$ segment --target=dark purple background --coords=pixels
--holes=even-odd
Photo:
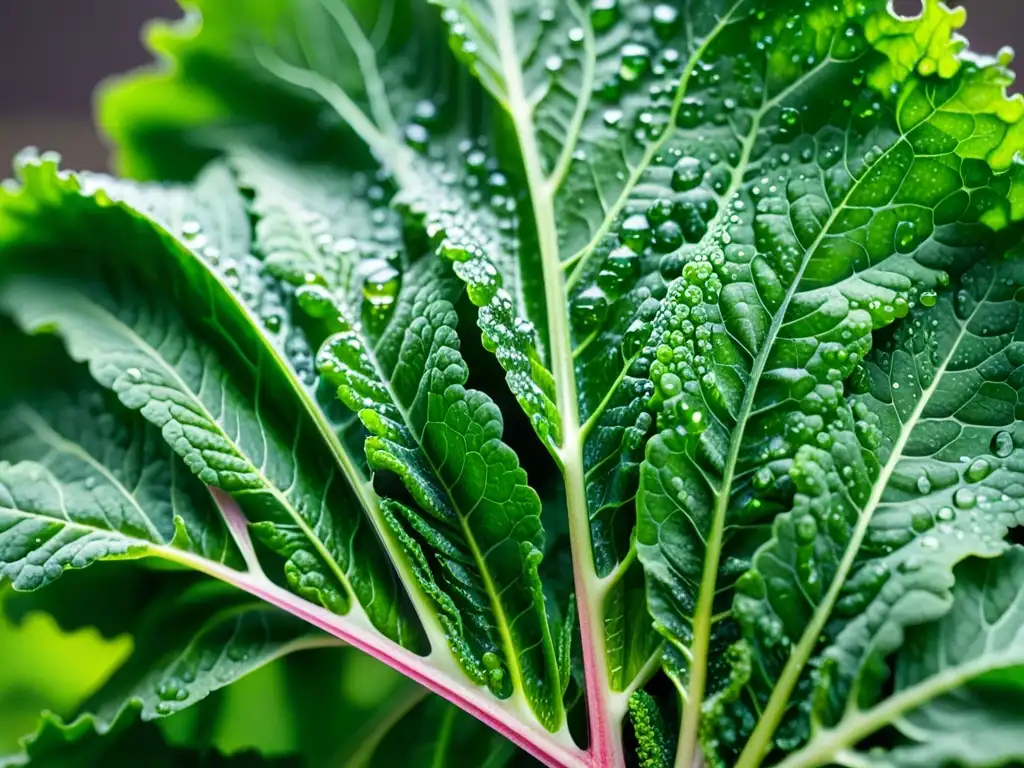
[[[139,31],[144,20],[155,16],[174,17],[180,15],[176,0],[0,0],[0,177],[5,175],[7,159],[27,143],[62,151],[69,167],[98,169],[104,166],[106,153],[91,126],[91,92],[96,83],[104,77],[146,62],[149,58],[139,42]],[[1024,4],[1019,0],[967,0],[970,20],[966,31],[975,50],[994,53],[1003,44],[1015,45],[1024,54]],[[910,12],[920,0],[897,0],[898,9]]]

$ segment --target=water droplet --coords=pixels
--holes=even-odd
[[[975,495],[969,488],[960,488],[955,492],[953,501],[956,507],[960,509],[969,509],[974,507],[977,503]]]
[[[664,254],[669,253],[676,250],[682,246],[684,242],[684,236],[680,225],[674,221],[670,220],[658,226],[654,231],[653,247],[658,252]]]
[[[157,693],[160,698],[165,701],[178,701],[181,691],[180,686],[176,680],[172,679],[164,682],[158,688]]]
[[[920,294],[919,300],[922,306],[930,308],[936,305],[938,296],[936,292],[932,291],[927,291]]]
[[[682,157],[677,162],[673,170],[672,183],[672,187],[676,192],[686,191],[694,188],[700,184],[704,175],[704,170],[703,163],[698,158],[692,157]]]
[[[934,527],[934,521],[930,512],[924,509],[917,509],[912,513],[911,520],[912,527],[915,532],[921,533]]]
[[[428,146],[430,137],[429,132],[426,127],[416,123],[411,123],[405,127],[405,138],[407,143],[413,148],[422,152],[426,151]]]
[[[981,459],[977,459],[969,466],[965,473],[966,478],[968,482],[975,483],[982,481],[990,474],[992,468],[988,461]]]
[[[639,44],[627,43],[621,50],[621,61],[619,71],[619,75],[622,81],[629,83],[637,80],[645,73],[650,61],[650,53],[647,47]]]
[[[398,295],[400,284],[400,273],[393,266],[384,266],[365,276],[363,287],[363,296],[374,307],[389,307],[394,303]]]
[[[932,536],[926,536],[921,539],[921,546],[926,549],[936,549],[939,544],[938,540]]]
[[[652,23],[656,33],[662,40],[670,39],[674,34],[676,30],[679,17],[679,10],[675,7],[665,3],[657,5],[653,10],[652,15]]]
[[[591,7],[591,22],[593,27],[596,32],[602,32],[608,30],[617,20],[619,16],[619,11],[618,0],[593,0]]]
[[[627,246],[622,246],[613,250],[608,256],[604,267],[621,279],[629,279],[635,277],[640,268],[640,259],[636,252]]]
[[[135,381],[139,381],[142,377],[142,373],[140,369],[136,367],[128,368],[126,372],[129,377]]]
[[[922,476],[917,479],[917,487],[919,494],[926,495],[930,493],[932,489],[932,485],[928,477]]]
[[[895,236],[896,249],[898,253],[904,254],[911,253],[917,246],[919,242],[919,238],[917,225],[912,221],[902,221],[897,226]]]
[[[623,118],[623,114],[621,110],[617,109],[608,109],[603,113],[603,118],[605,125],[612,127],[616,126]]]
[[[309,284],[298,287],[295,295],[300,308],[309,316],[318,319],[322,319],[337,313],[332,295],[326,287],[316,284]]]
[[[282,323],[282,316],[278,313],[269,313],[261,317],[261,319],[265,327],[272,333],[276,333],[281,329]]]
[[[951,522],[955,517],[955,513],[953,509],[949,507],[943,507],[937,512],[937,516],[940,521],[945,522]]]
[[[646,247],[651,234],[651,228],[648,220],[646,216],[642,214],[634,214],[626,219],[622,224],[620,228],[620,237],[623,243],[624,243],[635,252],[639,253],[643,251]]]
[[[795,109],[788,107],[781,110],[779,121],[779,135],[782,137],[789,137],[794,133],[800,121],[799,112]]]
[[[999,431],[993,437],[991,443],[991,449],[994,455],[1000,458],[1006,458],[1011,454],[1014,448],[1014,443],[1012,435],[1007,431]]]

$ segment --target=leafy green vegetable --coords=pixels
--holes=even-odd
[[[984,765],[1019,759],[1013,713],[987,691],[1019,684],[1012,629],[1020,558],[1013,531],[1023,521],[1024,219],[1024,99],[1008,96],[1010,54],[975,56],[958,34],[965,12],[928,0],[917,17],[901,17],[883,0],[269,0],[195,0],[182,21],[152,25],[146,39],[164,66],[113,80],[101,89],[99,121],[115,141],[115,165],[137,181],[60,170],[56,156],[23,153],[0,197],[0,309],[18,328],[0,328],[0,347],[20,368],[0,386],[0,577],[20,591],[47,590],[11,610],[49,610],[64,624],[133,635],[137,652],[68,726],[48,717],[20,761],[153,736],[143,721],[216,705],[215,691],[286,654],[290,699],[310,764],[505,764],[518,759],[502,736],[546,764],[559,766]],[[425,699],[412,682],[360,709],[349,690],[336,706],[363,729],[331,751],[324,712],[305,705],[320,681],[290,653],[344,641],[449,700]],[[144,560],[175,572],[130,567],[168,595],[156,612],[131,593],[92,616],[67,603],[107,582],[62,574],[105,560]],[[202,752],[213,743],[194,727],[185,743]],[[962,616],[984,613],[982,640]]]

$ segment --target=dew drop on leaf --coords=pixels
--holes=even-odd
[[[971,463],[965,474],[968,481],[972,483],[976,483],[985,479],[991,473],[991,466],[987,460],[979,459]]]
[[[977,502],[975,495],[969,488],[959,488],[954,495],[954,504],[960,509],[969,509],[974,507]]]
[[[677,161],[673,169],[673,174],[671,183],[674,190],[678,192],[690,190],[699,185],[704,175],[703,163],[698,158],[685,156]]]
[[[618,0],[593,0],[591,7],[591,22],[595,31],[600,32],[606,31],[615,24],[619,17],[619,11]]]
[[[648,68],[650,61],[650,53],[646,46],[633,43],[629,43],[622,47],[619,75],[624,82],[632,82],[640,78]]]
[[[336,310],[332,296],[329,290],[320,284],[308,284],[299,287],[296,292],[296,299],[300,308],[309,316],[318,319],[322,319],[336,313]]]
[[[397,297],[400,284],[400,273],[394,267],[384,266],[365,276],[363,287],[363,294],[368,303],[376,307],[384,307],[392,305]]]
[[[620,230],[620,237],[623,242],[635,252],[642,252],[646,247],[651,236],[651,228],[648,220],[646,216],[642,214],[634,214],[626,219],[622,224]]]
[[[993,437],[991,443],[991,449],[994,455],[1000,458],[1006,458],[1012,453],[1014,446],[1012,435],[1007,431],[999,431]]]
[[[590,286],[575,297],[571,307],[571,313],[574,326],[579,331],[584,333],[589,332],[600,326],[604,321],[608,311],[608,298],[604,291],[598,286]]]

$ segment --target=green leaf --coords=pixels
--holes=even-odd
[[[788,473],[796,488],[793,510],[776,518],[773,539],[761,548],[736,597],[735,612],[756,653],[757,671],[751,686],[763,696],[795,669],[791,658],[807,658],[824,643],[824,674],[818,679],[815,718],[829,726],[851,705],[866,707],[877,700],[887,676],[886,658],[902,645],[904,628],[936,619],[950,610],[953,566],[969,556],[995,557],[1005,550],[1007,529],[1024,522],[1024,463],[1015,445],[1015,413],[1022,383],[1014,373],[1024,359],[1024,322],[1015,293],[1024,283],[1024,265],[1019,262],[975,266],[930,308],[916,309],[890,339],[872,352],[855,380],[864,391],[818,412],[827,426],[813,442],[800,448]],[[803,720],[790,715],[785,734],[799,738]]]
[[[465,387],[469,372],[459,352],[455,310],[446,297],[451,291],[444,277],[427,281],[417,293],[402,344],[392,362],[379,358],[349,326],[326,341],[317,361],[322,373],[337,383],[341,400],[359,416],[370,433],[365,449],[370,467],[377,472],[394,473],[401,481],[415,505],[385,499],[381,507],[416,567],[423,589],[436,602],[442,623],[465,671],[502,697],[524,696],[546,727],[556,731],[562,722],[561,689],[538,570],[544,546],[539,500],[512,450],[500,440],[504,426],[500,412],[487,395]]]
[[[60,579],[47,585],[46,589],[29,592],[10,591],[3,599],[3,615],[13,625],[19,627],[39,614],[50,616],[64,632],[73,632],[88,628],[94,629],[104,638],[115,639],[131,635],[136,628],[139,618],[151,604],[160,604],[204,578],[194,573],[168,569],[164,563],[153,558],[135,561],[101,563],[87,569],[65,572]],[[103,595],[103,601],[94,600],[95,595]]]
[[[144,39],[150,49],[170,66],[113,79],[100,89],[98,123],[116,143],[115,164],[124,174],[141,179],[191,179],[212,156],[240,142],[316,158],[356,157],[365,166],[369,160],[352,139],[353,132],[377,151],[399,138],[399,128],[415,110],[417,98],[428,97],[451,80],[453,70],[435,14],[422,3],[405,0],[354,0],[271,0],[256,7],[240,6],[232,0],[203,0],[189,4],[183,20],[150,24]],[[392,97],[397,90],[403,93],[401,101]]]
[[[82,766],[126,767],[137,764],[138,755],[145,754],[148,764],[159,768],[263,768],[267,766],[294,767],[297,763],[287,760],[269,760],[251,752],[227,756],[214,751],[204,751],[168,747],[156,725],[132,726],[126,722],[119,724],[115,730],[97,731],[91,722],[84,719],[68,726],[51,714],[43,714],[38,731],[24,740],[24,754],[7,758],[0,758],[0,766],[45,766],[55,768],[78,768]]]
[[[207,582],[181,594],[176,600],[150,613],[141,620],[134,633],[135,651],[125,664],[82,708],[98,729],[111,728],[127,709],[136,709],[143,721],[166,717],[198,703],[214,692],[273,661],[294,652],[315,648],[337,646],[341,643],[276,608],[244,596],[238,590],[213,582]]]
[[[640,483],[637,543],[648,577],[648,601],[659,628],[686,660],[681,670],[667,663],[692,703],[716,694],[732,676],[712,663],[738,632],[728,617],[736,584],[805,476],[804,458],[829,447],[832,413],[844,407],[844,383],[872,347],[872,336],[906,316],[911,303],[926,303],[987,251],[1005,252],[994,235],[1014,217],[1014,171],[1000,148],[1004,140],[1016,141],[1016,117],[996,118],[1009,102],[995,84],[1005,77],[998,64],[962,62],[950,81],[909,76],[891,94],[875,92],[863,80],[890,64],[860,34],[888,12],[881,3],[841,6],[823,2],[797,11],[782,3],[706,40],[691,86],[709,118],[720,113],[729,133],[710,142],[674,144],[678,158],[699,148],[692,164],[701,171],[693,188],[715,202],[715,212],[692,246],[672,247],[659,265],[664,277],[675,275],[641,355],[649,362],[659,434],[648,442]],[[735,715],[762,723],[740,765],[755,765],[765,734],[774,730],[783,713],[774,706],[789,699],[810,650],[764,640],[772,651],[755,648],[754,680]],[[785,557],[785,583],[774,573],[747,579],[756,600],[766,592],[794,613],[804,601],[787,602],[798,589],[808,590],[813,605],[832,587],[841,588],[850,568],[818,575],[813,587],[797,587],[797,554]],[[815,642],[838,594],[825,599],[820,622],[794,614],[790,628],[736,605],[738,622],[755,646],[763,636]],[[851,415],[834,461],[858,488],[872,484]],[[679,759],[686,764],[697,749],[702,709],[692,704],[685,708]],[[743,742],[746,726],[723,725],[721,737],[705,737],[704,750],[726,759]],[[828,531],[832,514],[843,520],[845,501],[821,491],[818,530]],[[680,206],[665,173],[664,209]],[[987,185],[983,196],[972,195],[976,177]],[[765,544],[764,563],[774,559],[774,544]],[[782,59],[774,50],[800,51]],[[657,204],[644,215],[660,216]]]
[[[83,568],[99,560],[137,558],[174,549],[215,562],[237,563],[241,560],[208,493],[178,460],[154,427],[129,413],[89,381],[78,368],[65,363],[49,364],[38,354],[53,348],[6,342],[5,349],[25,351],[24,378],[18,381],[25,391],[16,401],[5,401],[0,420],[0,574],[18,590],[34,590],[53,582],[68,568]],[[63,380],[65,390],[52,386],[55,380]]]
[[[898,656],[895,691],[888,699],[871,708],[852,708],[834,727],[819,730],[804,748],[779,764],[788,768],[831,764],[840,754],[864,764],[905,768],[951,764],[973,766],[1013,764],[1024,758],[1020,738],[1020,711],[1012,704],[1020,692],[1021,672],[1024,668],[1021,598],[1024,582],[1024,550],[1015,545],[1002,556],[991,560],[971,559],[958,566],[950,608],[940,620],[911,629]],[[895,726],[906,736],[903,743],[882,754],[871,752],[862,757],[853,751],[860,741],[889,726]]]
[[[60,175],[50,160],[23,161],[19,184],[0,193],[1,299],[27,329],[57,333],[94,376],[157,427],[212,491],[249,570],[206,569],[377,655],[476,714],[543,760],[569,766],[667,762],[670,740],[657,715],[682,713],[675,763],[754,767],[887,702],[890,665],[909,631],[941,620],[952,604],[953,570],[967,557],[999,558],[1019,517],[1016,445],[1021,364],[1018,257],[1024,206],[1024,99],[1008,96],[1010,55],[974,56],[956,33],[965,15],[929,0],[918,17],[900,17],[886,0],[586,0],[274,0],[248,9],[227,0],[197,0],[190,21],[156,27],[149,40],[166,65],[108,87],[99,110],[121,142],[120,163],[134,175],[191,178],[214,156],[194,186],[141,186],[100,177]],[[383,755],[401,746],[434,763],[486,746],[472,737],[461,747],[452,711],[425,704],[410,723],[435,744],[379,742]],[[283,577],[301,597],[369,622],[334,617],[275,586]],[[639,749],[626,756],[622,725],[631,706]],[[882,748],[907,748],[896,727],[871,735]],[[463,335],[472,303],[482,344]],[[861,765],[872,757],[846,751],[824,758]],[[565,712],[577,700],[571,677],[585,693],[586,712]],[[418,657],[377,637],[381,633],[429,655]],[[570,745],[586,718],[587,752]],[[676,687],[682,706],[654,711]],[[501,411],[514,398],[525,415]]]
[[[394,725],[392,734],[380,738],[371,757],[364,762],[352,761],[348,764],[355,766],[385,767],[396,765],[444,766],[462,763],[490,768],[498,768],[509,763],[514,754],[512,746],[498,735],[481,728],[480,724],[458,709],[439,699],[432,697],[418,705]]]
[[[469,372],[458,353],[454,312],[455,284],[442,270],[421,261],[403,274],[396,243],[399,231],[386,210],[358,212],[359,201],[342,177],[309,171],[303,175],[249,155],[238,160],[243,183],[256,191],[257,238],[272,270],[284,279],[306,285],[299,293],[300,305],[335,331],[324,343],[316,363],[323,378],[336,384],[342,402],[358,415],[371,434],[365,448],[370,470],[398,474],[420,509],[392,500],[382,501],[381,512],[429,600],[434,603],[445,638],[469,677],[505,698],[535,681],[546,681],[525,693],[547,726],[557,730],[562,716],[558,678],[537,569],[543,546],[539,501],[510,449],[500,443],[502,421],[494,405],[480,393],[463,389]],[[339,221],[329,207],[350,199],[345,220],[358,222],[345,228],[345,247],[363,254],[354,275],[325,274],[329,259],[315,240],[318,222]],[[289,190],[319,188],[325,192],[304,197],[301,210]],[[324,286],[310,285],[309,274],[324,275]],[[464,434],[465,446],[452,447]],[[376,230],[357,229],[373,222]]]
[[[59,331],[74,359],[88,362],[92,376],[153,424],[201,481],[236,495],[261,539],[287,560],[284,570],[292,589],[336,612],[347,613],[353,598],[370,608],[369,619],[392,637],[416,645],[418,628],[411,624],[394,576],[334,462],[301,438],[330,432],[306,386],[313,387],[311,353],[302,351],[304,336],[271,337],[285,322],[281,293],[263,287],[261,263],[249,254],[248,225],[241,197],[222,169],[209,172],[193,194],[181,189],[140,188],[90,175],[83,180],[57,171],[52,158],[24,160],[21,189],[9,193],[7,235],[23,249],[33,242],[24,234],[26,224],[50,213],[73,232],[72,208],[95,218],[95,248],[102,243],[103,224],[115,232],[132,231],[142,249],[172,255],[165,277],[185,295],[198,293],[198,306],[208,307],[206,321],[220,350],[193,334],[195,330],[168,302],[142,300],[144,286],[123,272],[104,280],[89,274],[90,264],[76,281],[55,285],[51,269],[44,275],[20,274],[5,285],[3,303],[26,330]],[[166,229],[142,214],[141,208],[168,222]],[[71,235],[48,229],[50,241]],[[385,602],[373,599],[380,592],[394,596]],[[66,298],[59,307],[52,300],[59,292]],[[324,510],[350,510],[345,517]],[[189,247],[170,236],[176,231]],[[92,263],[103,264],[102,250]]]
[[[23,740],[23,753],[0,761],[4,765],[66,765],[110,764],[120,753],[135,754],[148,746],[170,765],[220,764],[225,762],[217,753],[181,753],[166,746],[154,726],[135,724],[162,718],[197,704],[214,692],[282,656],[302,650],[339,644],[297,619],[226,586],[209,582],[196,586],[136,616],[135,651],[111,679],[82,706],[81,714],[66,723],[51,713],[43,713],[40,729]],[[256,760],[239,756],[232,760]]]

